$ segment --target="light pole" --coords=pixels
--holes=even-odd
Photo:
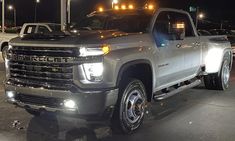
[[[16,8],[11,5],[9,5],[8,8],[11,12],[13,9],[14,21],[14,25],[16,28]]]
[[[35,10],[34,15],[35,13],[34,18],[34,22],[36,22],[37,18],[37,6],[39,2],[40,4],[40,0],[36,0],[35,3]]]
[[[199,20],[201,20],[205,18],[205,14],[203,13],[197,13],[196,18],[196,28],[197,30]]]
[[[66,6],[67,2],[66,0],[61,0],[61,12],[60,10],[61,14],[61,30],[64,31],[66,27],[67,19],[66,21],[67,13],[67,4]]]
[[[202,13],[201,12],[198,16],[199,19],[203,19],[204,18],[204,14]]]
[[[70,26],[71,22],[71,0],[67,0],[67,12],[68,14],[67,21]]]
[[[5,31],[5,27],[4,29],[5,25],[5,0],[1,0],[2,2],[2,33],[6,32]]]

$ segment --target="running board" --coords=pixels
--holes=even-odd
[[[160,95],[156,95],[154,96],[154,100],[158,101],[166,99],[178,93],[187,89],[195,87],[201,84],[201,80],[197,80],[187,85],[185,85],[167,93],[165,93]]]

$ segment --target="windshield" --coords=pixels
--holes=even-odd
[[[48,25],[52,30],[53,31],[61,31],[61,26],[58,24],[48,24]]]
[[[131,33],[138,32],[146,32],[150,22],[151,16],[149,15],[116,15],[108,16],[94,15],[96,16],[88,17],[80,22],[78,26],[79,26],[78,29],[93,30],[119,30],[125,32]]]

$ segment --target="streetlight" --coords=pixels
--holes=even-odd
[[[8,8],[8,10],[12,11],[13,10],[14,14],[13,12],[14,16],[14,25],[16,28],[16,8],[15,8],[11,5],[9,5]]]
[[[99,12],[103,12],[104,10],[104,8],[103,7],[99,7],[98,10]]]
[[[35,5],[35,11],[34,15],[35,13],[34,18],[34,22],[36,22],[37,18],[37,6],[40,2],[40,0],[36,0]]]
[[[205,16],[203,13],[199,13],[198,17],[201,21]]]
[[[198,13],[197,11],[196,20],[196,27],[197,29],[199,20],[203,20],[205,18],[205,14],[203,13]]]
[[[112,8],[114,8],[114,5],[118,4],[118,0],[112,0]]]

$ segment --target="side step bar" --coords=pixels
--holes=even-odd
[[[154,96],[154,100],[158,101],[166,99],[178,93],[187,89],[195,87],[201,84],[201,80],[197,80],[187,85],[185,85],[167,93],[165,93],[160,95],[156,95]]]

